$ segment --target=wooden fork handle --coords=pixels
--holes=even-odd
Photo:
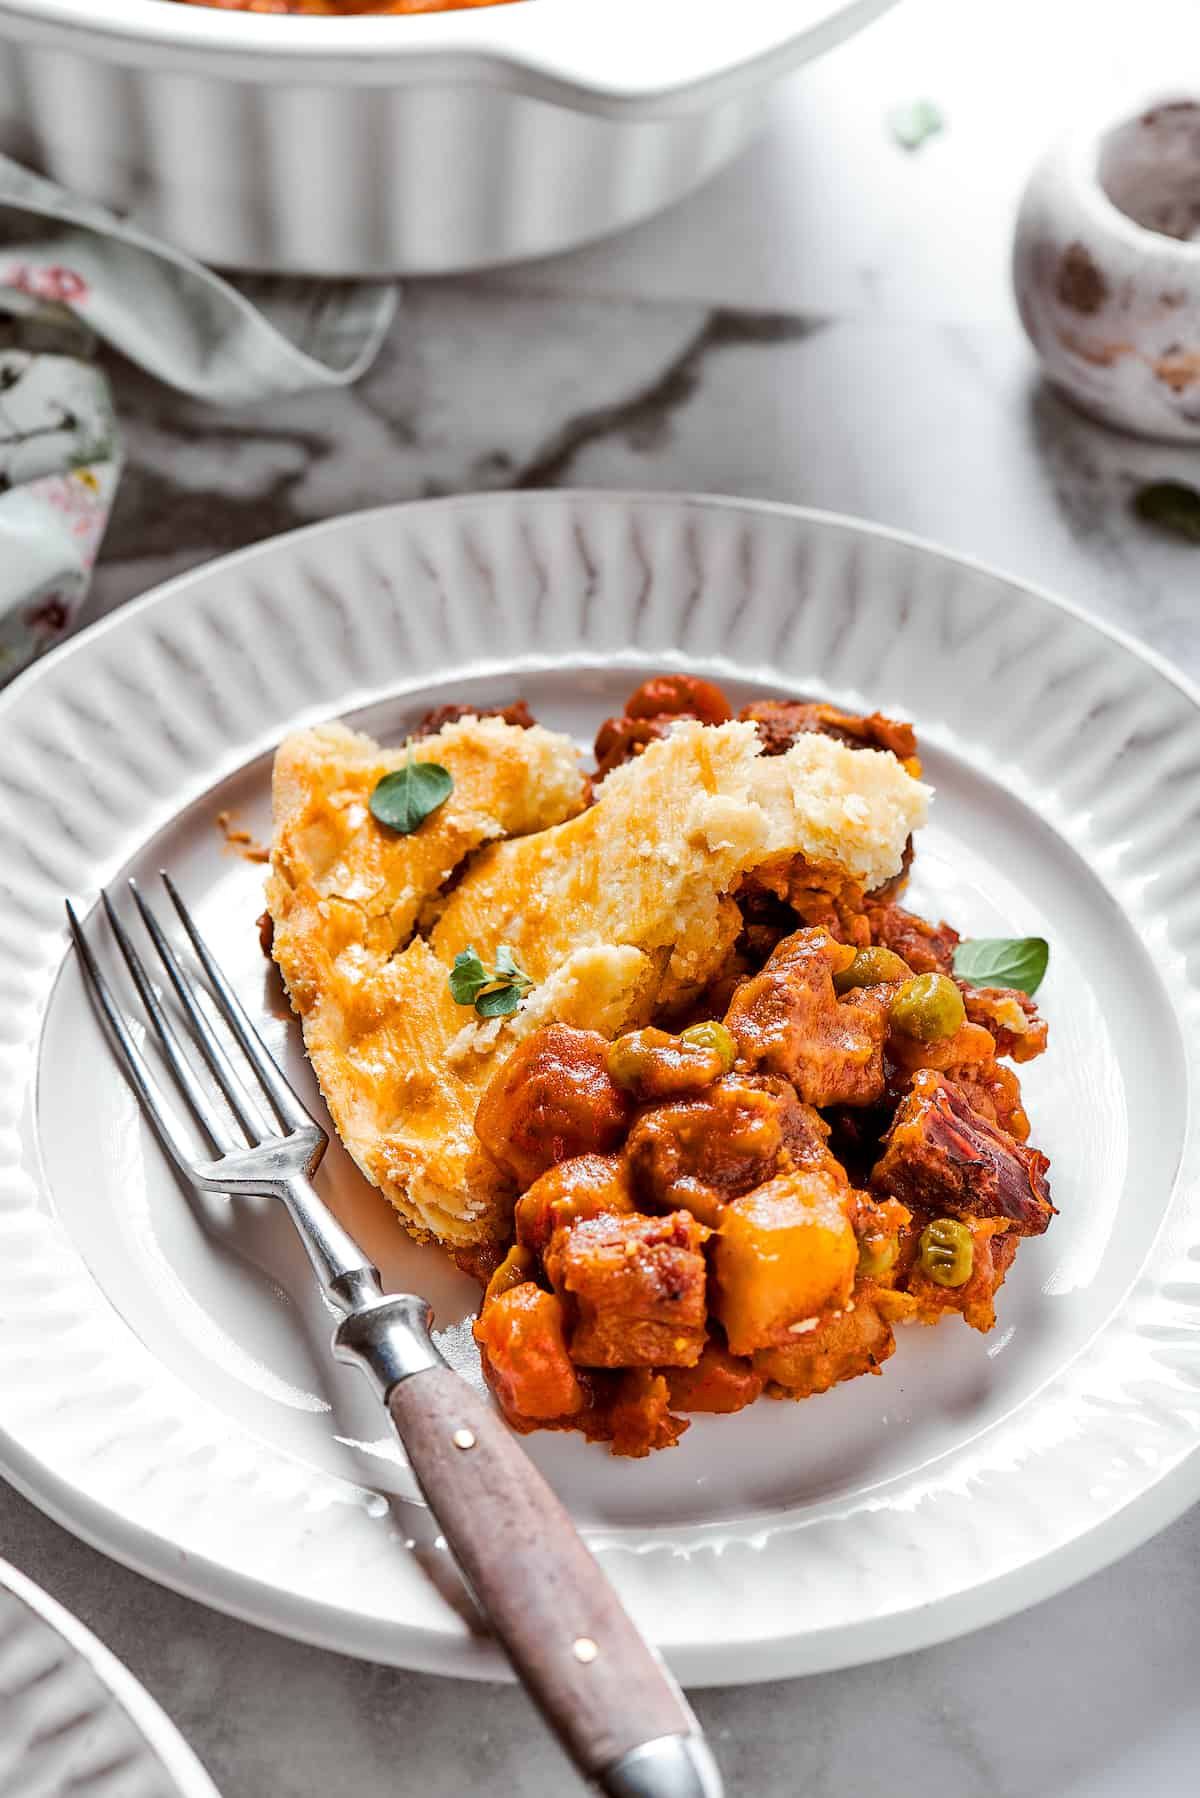
[[[689,1707],[657,1655],[637,1630],[559,1501],[498,1415],[444,1363],[404,1378],[389,1392],[387,1405],[416,1477],[459,1566],[521,1678],[581,1771],[608,1792],[639,1798],[720,1798],[722,1787]],[[641,1756],[634,1752],[665,1738],[687,1738]]]

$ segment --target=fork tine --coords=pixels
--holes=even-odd
[[[146,1011],[157,1034],[176,1080],[199,1123],[215,1148],[222,1153],[242,1147],[213,1108],[190,1063],[140,959],[106,892],[102,890],[101,899],[109,925],[120,949]]]
[[[326,1133],[294,1093],[202,937],[172,879],[164,870],[160,870],[161,879],[207,976],[222,1014],[232,1030],[283,1124],[293,1130],[316,1127]]]
[[[67,917],[86,983],[124,1063],[127,1075],[167,1154],[185,1178],[192,1180],[191,1164],[195,1154],[195,1145],[189,1140],[177,1121],[173,1109],[133,1040],[122,1014],[93,956],[71,903],[66,901]]]
[[[197,995],[176,954],[134,881],[130,879],[128,884],[139,913],[187,1017],[195,1040],[224,1095],[252,1145],[258,1144],[274,1133],[263,1113],[241,1080],[199,1003]]]

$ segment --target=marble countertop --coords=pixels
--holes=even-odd
[[[778,90],[761,140],[733,167],[665,218],[574,255],[489,277],[410,285],[392,336],[372,373],[354,391],[220,413],[185,404],[123,366],[113,376],[130,459],[86,616],[94,617],[168,576],[215,555],[320,517],[385,500],[475,488],[564,484],[697,489],[799,501],[905,528],[1060,592],[1200,675],[1200,551],[1156,535],[1131,515],[1131,494],[1148,478],[1200,476],[1200,454],[1116,437],[1083,421],[1040,385],[1008,296],[1007,261],[1014,207],[1031,160],[1076,107],[1173,87],[1177,33],[1195,30],[1194,0],[1033,0],[908,0],[878,25]],[[930,1798],[1191,1798],[1200,1761],[1200,1511],[1118,1565],[1037,1610],[957,1642],[875,1666],[800,1681],[696,1695],[734,1794],[771,1798],[850,1791],[863,1798],[917,1789]],[[273,1637],[157,1589],[82,1545],[0,1487],[0,1549],[91,1626],[140,1676],[193,1743],[227,1798],[308,1798],[321,1792],[459,1798],[466,1791],[543,1798],[577,1789],[521,1694],[370,1667]],[[948,128],[913,154],[898,149],[884,125],[889,107],[922,96],[938,102]]]

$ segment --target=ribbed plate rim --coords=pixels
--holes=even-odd
[[[561,488],[525,491],[518,496],[526,504],[600,500],[636,505],[659,501],[704,510],[729,509],[786,517],[846,529],[880,541],[897,543],[991,580],[1004,583],[1067,615],[1149,666],[1176,688],[1200,713],[1200,684],[1154,647],[1123,627],[1092,612],[1064,595],[962,550],[948,548],[921,534],[838,511],[713,491],[629,488],[577,489]],[[414,510],[507,509],[515,496],[505,489],[381,503],[303,525],[204,562],[159,583],[61,641],[0,690],[0,723],[8,706],[32,684],[92,642],[166,600],[218,566],[230,571],[274,552],[279,544],[299,544],[371,519]]]

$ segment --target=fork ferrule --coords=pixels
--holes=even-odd
[[[432,1309],[426,1300],[415,1293],[384,1296],[361,1305],[346,1316],[334,1334],[333,1351],[339,1360],[360,1365],[384,1402],[399,1383],[417,1373],[445,1364],[430,1335]]]

